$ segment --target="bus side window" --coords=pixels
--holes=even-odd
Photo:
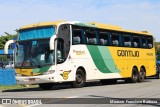
[[[152,48],[153,46],[153,38],[151,37],[147,37],[147,48]]]
[[[131,47],[131,40],[130,35],[124,34],[123,37],[124,42],[123,46],[127,47]]]
[[[96,31],[95,30],[85,29],[84,31],[84,35],[86,39],[86,44],[93,45],[99,44],[98,43],[98,41],[96,35]]]
[[[73,44],[78,44],[82,43],[82,35],[81,37],[82,33],[81,35],[81,30],[73,30]]]
[[[82,32],[80,28],[76,27],[73,26],[72,36],[72,40],[73,44],[72,42],[73,45],[80,44],[82,43]]]
[[[142,48],[146,48],[147,46],[147,40],[145,36],[142,36]]]
[[[120,34],[118,33],[111,33],[111,36],[112,46],[120,46]]]
[[[134,45],[131,45],[135,48],[139,48],[140,46],[140,40],[139,36],[133,36],[132,40],[132,44]]]
[[[108,45],[108,32],[104,31],[99,31],[99,37],[100,45],[105,45],[103,46]]]

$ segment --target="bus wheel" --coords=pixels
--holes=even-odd
[[[143,82],[146,76],[145,70],[142,68],[141,67],[140,72],[138,78],[138,82]]]
[[[101,84],[103,85],[116,84],[117,83],[117,79],[107,79],[105,80],[100,80]]]
[[[127,78],[126,77],[125,82],[130,83],[136,83],[138,80],[138,72],[136,68],[133,68],[132,70],[132,74],[131,78]]]
[[[51,83],[41,83],[43,84],[39,84],[39,87],[43,90],[51,90],[53,86],[53,84]]]
[[[76,73],[76,78],[74,82],[72,84],[73,87],[76,88],[80,88],[84,86],[86,81],[85,74],[83,70],[82,69],[78,69]]]
[[[138,80],[138,72],[136,68],[133,68],[132,70],[132,74],[131,81],[132,83],[136,83]]]

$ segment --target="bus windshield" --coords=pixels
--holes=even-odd
[[[15,67],[30,68],[37,68],[37,67],[39,68],[43,66],[48,65],[54,64],[54,54],[53,50],[50,50],[49,45],[49,39],[40,39],[38,40],[21,41],[20,41],[16,43],[15,53],[14,57],[15,55]]]

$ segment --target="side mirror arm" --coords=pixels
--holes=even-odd
[[[15,43],[17,41],[15,40],[10,40],[6,42],[4,48],[4,54],[8,54],[8,48],[11,43]]]

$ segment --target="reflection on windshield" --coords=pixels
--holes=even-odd
[[[22,41],[17,43],[15,51],[15,66],[18,67],[40,67],[50,64],[54,64],[54,56],[53,51],[49,49],[49,39],[44,39],[46,40],[42,39],[44,40],[28,41]]]

